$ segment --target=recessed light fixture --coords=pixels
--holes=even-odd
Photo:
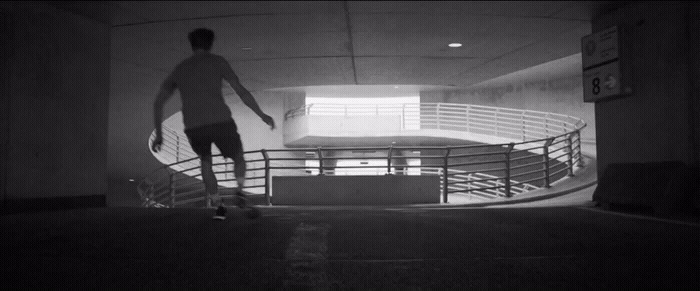
[[[134,182],[136,180],[132,179],[129,179],[129,182]]]
[[[450,43],[448,46],[452,48],[457,48],[462,46],[462,44],[460,43]]]
[[[249,51],[252,50],[252,47],[242,47],[241,50],[245,51]]]

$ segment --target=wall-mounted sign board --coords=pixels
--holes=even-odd
[[[610,97],[631,93],[631,89],[623,85],[620,67],[620,43],[619,39],[618,28],[614,26],[599,32],[583,37],[581,42],[582,48],[583,83],[584,95],[584,102],[593,102]]]

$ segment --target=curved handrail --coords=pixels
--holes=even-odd
[[[285,120],[296,118],[302,116],[366,116],[370,115],[379,116],[401,116],[401,129],[431,129],[450,130],[501,137],[509,139],[523,141],[543,138],[582,129],[585,125],[584,120],[566,115],[553,113],[479,105],[439,103],[401,104],[371,105],[357,104],[317,104],[306,105],[289,111],[285,114]]]
[[[386,151],[386,156],[374,157],[370,159],[387,161],[387,168],[383,173],[401,174],[402,169],[417,168],[424,174],[441,175],[441,190],[445,203],[449,194],[463,193],[469,195],[484,197],[509,197],[542,187],[549,187],[552,181],[573,174],[573,164],[583,165],[580,146],[580,132],[586,125],[585,121],[570,116],[552,113],[465,104],[426,103],[422,104],[380,105],[350,105],[316,104],[308,105],[286,112],[285,119],[311,115],[338,115],[340,111],[344,116],[363,115],[400,115],[402,122],[402,130],[414,130],[432,129],[480,134],[499,137],[513,142],[488,145],[475,145],[440,147],[333,147],[298,149],[282,149],[250,151],[245,153],[248,162],[247,182],[245,191],[264,196],[270,203],[269,179],[272,171],[279,175],[318,174],[333,174],[333,169],[327,164],[354,157],[324,157],[323,152],[340,151]],[[193,179],[199,176],[199,162],[186,141],[184,134],[163,126],[164,137],[162,150],[156,157],[166,165],[158,169],[142,180],[138,187],[144,206],[168,207],[203,201],[201,182]],[[214,170],[222,187],[233,187],[236,181],[231,175],[232,165],[215,152]],[[396,153],[423,151],[413,159],[427,160],[436,159],[442,162],[417,166],[397,163]],[[319,160],[318,170],[298,163],[306,160]],[[339,167],[335,164],[335,168],[377,169],[376,166]],[[481,161],[478,158],[490,155],[503,156]],[[277,158],[268,156],[277,153],[286,153],[287,157]],[[422,153],[440,151],[438,156]],[[503,175],[492,175],[485,172],[497,172]],[[149,149],[153,138],[154,132],[149,140]],[[545,175],[532,178],[539,173]]]

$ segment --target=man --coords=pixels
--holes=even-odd
[[[246,163],[243,156],[243,147],[229,107],[225,104],[221,90],[222,86],[222,78],[226,80],[239,96],[243,102],[274,130],[275,126],[273,118],[262,112],[257,103],[249,91],[241,85],[237,76],[223,57],[210,53],[214,38],[213,30],[201,28],[191,32],[188,36],[194,54],[180,63],[162,84],[154,103],[154,123],[156,130],[156,137],[152,144],[154,152],[158,152],[162,143],[162,133],[161,124],[164,104],[172,95],[176,88],[180,91],[185,132],[192,148],[201,160],[201,170],[207,196],[207,205],[218,205],[214,219],[225,220],[226,208],[222,205],[218,190],[218,184],[212,168],[211,143],[215,144],[225,158],[231,158],[234,162],[234,172],[237,183],[236,195],[245,203],[247,198],[241,191],[245,181]]]

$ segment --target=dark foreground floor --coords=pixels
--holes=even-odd
[[[212,221],[212,210],[182,209],[106,208],[4,215],[0,217],[2,261],[0,287],[63,288],[99,288],[111,286],[123,288],[206,288],[218,289],[314,287],[329,288],[449,288],[518,289],[621,288],[694,289],[700,286],[700,225],[692,223],[683,224],[629,217],[571,207],[544,208],[470,209],[429,210],[417,209],[380,209],[322,210],[266,208],[259,219],[247,220],[239,210],[233,210],[226,221]]]

